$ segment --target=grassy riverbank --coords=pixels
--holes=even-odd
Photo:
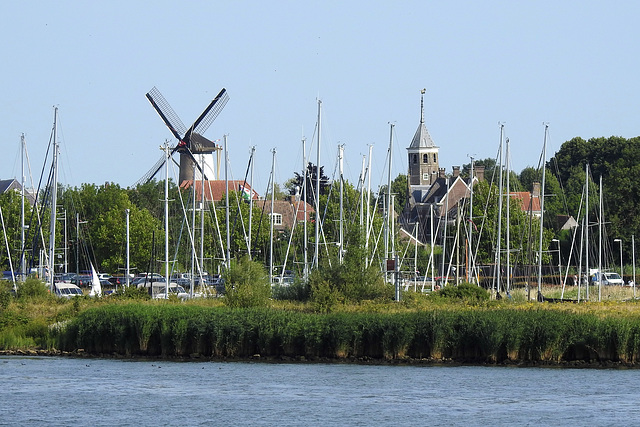
[[[255,356],[289,360],[368,360],[391,361],[425,360],[470,363],[560,363],[568,362],[613,363],[640,366],[640,306],[636,301],[569,304],[550,304],[524,301],[515,294],[512,300],[490,301],[454,300],[442,297],[408,294],[402,303],[373,301],[337,306],[331,313],[317,313],[312,304],[272,300],[270,306],[261,308],[231,308],[224,306],[221,299],[194,300],[186,302],[78,298],[70,301],[47,296],[14,298],[3,303],[0,315],[0,350],[54,349],[72,352],[82,349],[85,354],[133,357],[251,358]]]
[[[81,348],[87,353],[170,357],[194,355],[217,358],[247,358],[257,354],[264,357],[315,358],[430,359],[488,363],[519,362],[608,361],[635,364],[640,361],[640,316],[636,310],[558,310],[532,303],[515,307],[500,305],[481,306],[445,305],[424,310],[398,310],[394,313],[368,312],[343,312],[320,314],[274,309],[234,309],[188,305],[143,305],[139,304],[109,305],[89,309],[70,321],[57,337],[59,348],[69,351]]]

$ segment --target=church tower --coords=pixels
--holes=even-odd
[[[421,91],[421,112],[420,123],[411,143],[408,149],[408,163],[409,167],[408,176],[408,182],[409,186],[431,186],[438,177],[439,171],[439,148],[434,143],[424,123],[424,104],[423,100],[426,88]]]

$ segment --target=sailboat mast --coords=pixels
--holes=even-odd
[[[548,131],[549,125],[545,123],[544,137],[541,168],[542,168],[542,179],[540,193],[540,207],[541,213],[540,217],[538,257],[538,275],[537,279],[538,289],[538,301],[542,301],[542,263],[543,235],[544,227],[543,229],[544,217],[544,209],[546,174],[546,150]]]
[[[200,270],[199,275],[200,279],[200,283],[202,286],[202,279],[204,267],[204,212],[206,204],[205,190],[204,185],[204,173],[201,173],[201,195],[200,218],[200,261],[199,266]],[[201,170],[204,171],[204,158],[203,154],[200,154]],[[222,251],[222,241],[218,228],[218,235],[220,242]],[[217,174],[219,174],[219,162],[218,167]],[[216,213],[215,207],[213,210],[214,214]],[[216,225],[217,223],[217,215],[216,217]]]
[[[368,180],[367,189],[367,202],[366,221],[365,225],[366,229],[365,236],[365,267],[368,267],[369,248],[370,224],[370,208],[371,186],[371,173],[372,151],[372,145],[369,145],[369,153],[367,171],[367,182]]]
[[[506,287],[505,292],[509,295],[510,289],[510,218],[510,145],[509,138],[506,138],[506,188],[505,192],[506,202]]]
[[[125,209],[126,219],[126,280],[125,278],[126,287],[129,287],[130,283],[130,209]]]
[[[20,282],[24,281],[26,277],[25,241],[25,176],[24,167],[25,145],[25,138],[24,133],[21,136],[21,227],[20,236],[21,240],[20,271]]]
[[[54,276],[55,266],[54,262],[55,256],[55,236],[57,217],[57,190],[58,168],[58,153],[57,130],[57,115],[58,109],[54,107],[53,143],[53,163],[52,167],[53,171],[52,189],[51,215],[49,249],[49,284],[51,292],[54,293]]]
[[[467,266],[467,279],[468,283],[472,283],[473,271],[473,248],[472,244],[473,218],[473,196],[474,174],[474,158],[470,157],[471,161],[470,182],[469,190],[470,192],[469,219],[468,247]]]
[[[588,246],[589,238],[589,165],[588,162],[585,166],[585,184],[586,198],[585,221],[584,225],[585,243],[585,271],[586,281],[587,281],[585,290],[586,294],[586,299],[588,302],[589,298],[590,277],[589,270],[589,244]]]
[[[226,133],[223,137],[224,145],[225,167],[225,207],[226,241],[226,248],[225,259],[226,269],[230,268],[230,246],[231,242],[230,237],[230,217],[229,194],[228,167],[229,163],[227,145],[227,137]]]
[[[168,299],[169,285],[170,278],[169,275],[169,205],[168,200],[169,164],[170,154],[168,141],[165,141],[164,147],[165,157],[165,189],[164,210],[165,216],[164,220],[165,234],[165,299]],[[151,286],[153,287],[153,276],[151,277],[152,282]]]
[[[339,251],[338,256],[339,264],[343,264],[343,248],[344,240],[343,217],[343,202],[344,190],[343,167],[343,157],[344,145],[342,144],[338,146],[339,168],[340,189],[339,202],[339,243],[338,247]]]
[[[250,160],[251,164],[250,175],[250,185],[251,189],[249,197],[249,222],[248,227],[249,231],[248,236],[248,257],[250,261],[252,258],[251,248],[252,238],[252,221],[253,199],[253,188],[254,166],[255,161],[254,157],[255,151],[255,146],[251,146],[251,153]]]
[[[598,254],[598,300],[600,303],[602,294],[601,290],[602,286],[602,225],[604,221],[603,216],[603,208],[602,185],[602,175],[600,175],[599,182],[599,206],[598,229],[599,233]]]
[[[390,129],[389,154],[389,161],[388,176],[387,185],[386,212],[384,236],[384,251],[385,249],[384,257],[385,261],[384,265],[385,269],[385,277],[387,276],[386,267],[386,260],[390,258],[389,255],[389,237],[391,220],[392,216],[391,207],[391,181],[392,159],[393,137],[393,132],[394,124],[390,122]]]
[[[433,225],[434,227],[433,220],[433,203],[429,204],[430,210],[430,253],[429,262],[431,269],[431,289],[433,292],[435,283],[434,270],[434,255],[433,251],[434,247],[434,232]]]
[[[274,226],[274,215],[275,193],[275,178],[274,174],[275,168],[275,160],[276,150],[275,148],[271,150],[272,154],[271,182],[271,204],[270,227],[270,237],[269,268],[269,273],[270,283],[273,283],[273,248]]]
[[[503,191],[503,152],[504,130],[504,124],[500,122],[500,132],[499,155],[499,179],[498,202],[498,224],[496,249],[495,260],[496,275],[495,276],[496,283],[495,290],[498,295],[500,291],[501,275],[501,259],[502,215]]]
[[[315,239],[314,262],[315,268],[318,268],[319,262],[319,247],[320,241],[319,237],[320,217],[319,213],[320,213],[319,199],[320,193],[320,164],[321,142],[321,109],[322,101],[318,100],[317,130],[317,152],[316,175],[316,183],[315,206]]]
[[[303,271],[303,279],[306,284],[308,276],[308,241],[307,218],[307,172],[306,145],[306,138],[303,137],[302,140],[303,162],[303,183],[301,191],[301,200],[303,203],[304,215],[303,228],[304,226],[303,239],[303,256],[304,260]]]
[[[195,248],[195,244],[196,216],[196,172],[197,168],[195,166],[193,169],[192,196],[192,211],[191,220],[192,224],[191,231],[191,267],[189,283],[190,287],[190,297],[193,298],[193,294],[195,285],[196,259]]]

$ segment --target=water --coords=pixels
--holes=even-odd
[[[496,425],[567,426],[631,426],[640,424],[640,370],[627,370],[491,367],[370,366],[343,364],[300,364],[140,361],[31,357],[0,357],[0,425],[88,425],[92,426],[225,425],[281,426],[320,425],[363,426],[454,425],[479,426]]]

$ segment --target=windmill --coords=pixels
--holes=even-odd
[[[229,99],[226,89],[222,89],[191,126],[188,130],[181,120],[157,88],[153,87],[146,95],[151,104],[174,136],[178,140],[178,144],[171,151],[172,156],[176,151],[180,153],[180,161],[179,184],[185,180],[193,179],[195,166],[204,175],[203,171],[196,160],[194,154],[208,154],[218,151],[218,170],[220,161],[219,153],[222,148],[202,135],[210,126],[222,110]],[[164,155],[150,171],[137,182],[140,183],[147,182],[152,179],[162,166],[164,159]]]

